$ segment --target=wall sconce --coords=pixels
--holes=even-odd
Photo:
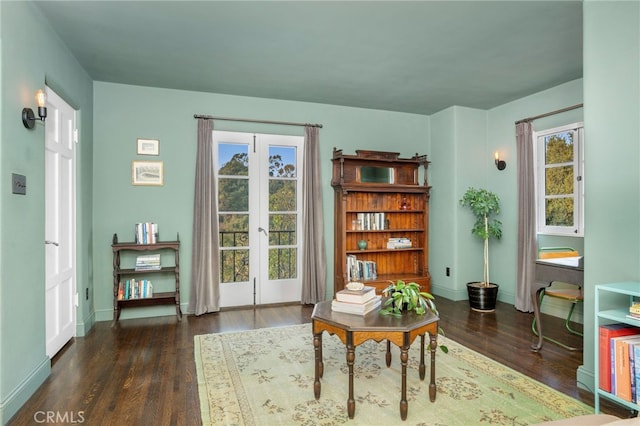
[[[500,160],[498,151],[496,151],[494,155],[495,160],[495,164],[498,170],[504,170],[506,167],[506,163],[504,160]]]
[[[45,93],[41,88],[36,93],[35,97],[38,108],[38,115],[40,120],[44,122],[47,116],[46,99]],[[22,113],[22,121],[25,128],[32,129],[35,127],[35,119],[34,111],[30,108],[23,108]]]

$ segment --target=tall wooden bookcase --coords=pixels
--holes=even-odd
[[[334,240],[334,292],[341,291],[349,281],[359,281],[376,288],[379,293],[391,283],[400,279],[406,282],[417,282],[425,292],[430,290],[430,275],[428,269],[428,231],[430,187],[427,183],[427,156],[417,155],[411,158],[399,158],[399,153],[376,151],[356,150],[356,155],[346,155],[334,148],[332,180],[335,195],[334,204],[335,235]],[[372,269],[376,276],[371,278],[353,277],[354,263],[361,268]],[[419,183],[420,168],[424,174],[423,184]]]

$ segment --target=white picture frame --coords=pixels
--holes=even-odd
[[[152,155],[156,156],[159,155],[159,140],[155,139],[147,139],[137,138],[137,155]]]
[[[132,161],[132,185],[141,186],[162,186],[164,183],[163,161]]]

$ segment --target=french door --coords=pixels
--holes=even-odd
[[[213,131],[215,175],[217,192],[220,258],[220,307],[267,304],[298,301],[301,297],[301,268],[302,172],[303,137],[278,135]]]

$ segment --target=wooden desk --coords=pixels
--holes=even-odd
[[[364,316],[335,312],[331,308],[331,301],[317,303],[311,316],[314,338],[315,363],[314,398],[319,399],[321,391],[320,379],[324,369],[322,358],[322,333],[326,331],[331,335],[337,335],[346,347],[346,357],[349,373],[348,381],[349,385],[349,393],[347,401],[348,418],[353,418],[355,413],[354,387],[353,383],[355,355],[355,347],[370,339],[379,342],[383,340],[387,341],[386,363],[389,367],[391,363],[390,342],[400,347],[401,373],[401,389],[400,412],[401,419],[405,420],[407,416],[408,404],[406,397],[406,371],[410,346],[418,335],[421,343],[419,372],[421,381],[425,376],[424,352],[425,348],[425,334],[429,332],[431,369],[430,375],[429,392],[430,401],[434,403],[436,395],[435,372],[435,353],[437,346],[438,322],[439,318],[431,312],[423,315],[417,315],[413,312],[406,314],[399,318],[379,314],[379,309]]]
[[[539,301],[540,293],[554,282],[563,282],[578,285],[583,288],[583,279],[584,271],[583,258],[581,257],[576,267],[562,262],[558,259],[536,260],[536,281],[533,286],[531,292],[531,296],[533,300],[535,320],[536,320],[536,329],[538,336],[538,341],[531,346],[532,351],[538,351],[542,348],[543,342],[542,326],[540,318],[540,312]]]

